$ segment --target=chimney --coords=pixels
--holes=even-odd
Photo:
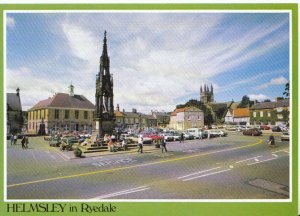
[[[123,109],[122,112],[125,112],[125,109]]]
[[[117,111],[120,111],[119,106],[119,104],[117,104]]]
[[[17,93],[16,94],[19,98],[20,92],[19,86],[16,90]]]
[[[134,108],[132,108],[132,112],[135,113],[137,113],[137,110]]]

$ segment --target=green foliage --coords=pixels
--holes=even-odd
[[[242,98],[242,100],[238,106],[238,108],[242,108],[251,107],[254,103],[254,101],[251,101],[249,97],[246,95],[245,94]]]
[[[74,155],[77,157],[81,157],[82,153],[82,151],[78,146],[74,151]]]
[[[290,86],[289,83],[290,82],[286,83],[284,93],[283,91],[283,96],[284,94],[286,98],[289,98],[290,93],[289,95],[290,90]]]

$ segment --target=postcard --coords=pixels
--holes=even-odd
[[[253,215],[255,211],[260,215],[298,215],[298,178],[297,163],[298,159],[297,108],[298,53],[297,44],[297,4],[238,4],[188,4],[58,5],[2,5],[3,95],[4,108],[3,117],[3,175],[2,212],[6,215],[29,213],[33,215],[46,212],[50,215],[94,214],[133,215]]]

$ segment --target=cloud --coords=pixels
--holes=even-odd
[[[15,19],[13,17],[7,16],[6,19],[6,25],[11,28],[13,28],[15,25]]]
[[[270,23],[265,19],[252,26],[245,28],[246,24],[231,16],[238,16],[234,14],[166,13],[93,13],[89,14],[81,13],[60,15],[61,20],[57,22],[57,29],[52,25],[53,37],[58,37],[55,41],[63,51],[53,58],[49,57],[53,62],[44,65],[50,73],[39,74],[42,70],[33,66],[34,62],[22,65],[29,70],[30,79],[26,80],[29,86],[37,83],[45,89],[38,93],[40,100],[48,97],[50,93],[67,90],[68,84],[72,81],[75,87],[75,93],[83,94],[94,103],[95,85],[95,77],[99,70],[99,58],[102,52],[103,34],[104,30],[108,30],[108,51],[110,58],[110,70],[114,77],[114,103],[130,111],[132,107],[145,110],[158,109],[173,110],[177,103],[185,103],[190,95],[199,95],[199,87],[205,83],[214,83],[215,91],[227,89],[224,82],[213,80],[220,75],[235,71],[236,77],[243,78],[237,68],[253,62],[257,59],[278,51],[281,46],[289,42],[288,31],[281,30],[288,24],[288,19],[280,19],[276,22]],[[227,87],[233,87],[258,80],[266,75],[253,70],[253,78],[243,79]],[[21,67],[13,70],[14,65],[10,65],[10,70],[15,75],[9,75],[12,82],[14,76],[20,75]],[[52,14],[42,19],[51,19],[56,14]],[[269,85],[275,85],[278,80],[271,80]],[[57,66],[56,61],[65,63]],[[55,78],[50,77],[55,73]],[[14,86],[10,86],[11,91]]]
[[[290,81],[287,80],[287,79],[282,76],[279,77],[271,79],[271,81],[267,83],[265,83],[257,87],[259,89],[264,89],[270,87],[268,86],[279,85],[285,84]]]
[[[269,97],[265,95],[261,94],[249,94],[248,96],[250,99],[251,100],[263,101],[264,100],[269,99]]]

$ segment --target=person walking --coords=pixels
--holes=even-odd
[[[183,142],[184,142],[184,135],[185,134],[181,133],[180,138],[180,143]]]
[[[15,133],[14,138],[14,145],[18,144],[17,143],[17,139],[18,137]]]
[[[275,147],[275,139],[272,133],[269,137],[269,143],[267,143],[271,146],[269,147]]]
[[[208,139],[210,139],[210,131],[208,129]]]
[[[23,150],[26,149],[25,142],[26,144],[26,137],[24,135],[21,141],[22,148]]]
[[[10,137],[11,145],[15,144],[14,143],[14,135],[12,133]]]
[[[28,149],[29,140],[28,136],[25,136],[25,148]]]
[[[138,140],[139,149],[138,147],[138,154],[139,152],[143,153],[143,138],[141,134]]]
[[[164,138],[164,136],[161,141],[162,154],[163,153],[165,149],[165,152],[167,152],[166,145],[166,140]]]

